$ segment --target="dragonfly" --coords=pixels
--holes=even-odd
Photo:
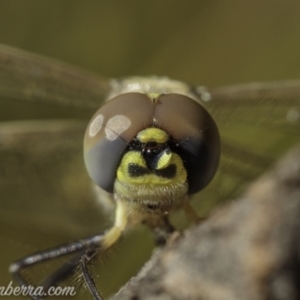
[[[113,246],[127,226],[126,208],[118,203],[118,198],[129,192],[123,187],[139,176],[155,176],[160,179],[178,174],[168,166],[175,165],[177,171],[183,169],[182,189],[178,192],[181,200],[176,204],[157,206],[153,195],[152,202],[145,205],[136,222],[144,221],[143,216],[147,209],[160,216],[159,221],[147,222],[150,227],[162,227],[167,234],[173,230],[171,211],[173,207],[184,210],[188,219],[197,220],[199,216],[206,216],[218,203],[236,198],[250,182],[262,173],[288,148],[300,141],[300,80],[292,80],[210,88],[203,86],[195,86],[165,77],[146,77],[134,76],[116,79],[105,78],[66,64],[7,46],[0,45],[0,99],[9,105],[35,104],[48,110],[57,107],[74,117],[70,120],[13,121],[2,123],[0,127],[0,154],[1,172],[0,176],[1,208],[0,220],[3,228],[12,222],[21,233],[31,231],[41,239],[39,248],[33,255],[24,250],[24,258],[16,257],[16,262],[8,262],[10,270],[18,284],[27,286],[32,282],[27,280],[32,267],[57,259],[64,255],[75,254],[67,262],[63,262],[45,279],[38,283],[46,290],[59,284],[69,276],[80,273],[83,281],[94,299],[102,299],[89,267],[99,254]],[[116,142],[113,146],[100,146],[101,151],[91,151],[101,154],[97,162],[103,167],[95,171],[93,154],[87,154],[99,142],[93,138],[100,134],[104,139]],[[69,232],[74,232],[75,241],[46,249],[48,237],[54,234],[63,236]],[[204,170],[199,153],[204,142],[211,153],[206,156]],[[115,218],[109,230],[104,230],[106,214],[115,212]],[[185,222],[183,216],[175,212],[174,223],[180,227]],[[153,117],[152,113],[163,102],[166,108]],[[121,187],[116,188],[116,178],[127,183]],[[104,120],[109,115],[109,121],[118,116],[111,127]],[[198,122],[201,117],[208,118],[199,130]],[[132,124],[134,132],[124,136]],[[189,153],[183,159],[179,156],[185,151]],[[195,155],[195,159],[189,162],[190,155]],[[44,298],[33,294],[32,299]],[[204,136],[208,136],[207,140],[198,140]],[[189,135],[194,126],[198,129]],[[151,122],[146,120],[151,112]],[[131,165],[133,171],[126,173]],[[87,237],[82,236],[87,232],[91,234]],[[129,151],[129,164],[126,156]]]

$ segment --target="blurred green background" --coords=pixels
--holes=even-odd
[[[108,77],[119,77],[131,75],[166,75],[192,84],[214,86],[256,81],[262,81],[295,78],[300,78],[300,22],[299,18],[300,8],[298,1],[260,0],[248,1],[181,1],[177,0],[153,1],[108,1],[90,0],[86,1],[48,0],[41,1],[35,0],[18,1],[14,0],[0,1],[0,42],[36,53],[51,57],[89,70]],[[8,111],[0,115],[6,119],[10,116],[14,118],[17,114],[17,107],[12,112]],[[36,113],[32,108],[29,114],[36,114],[40,118],[42,109]]]
[[[132,75],[165,75],[191,83],[212,86],[253,81],[294,78],[298,78],[300,74],[300,22],[299,18],[300,4],[296,1],[177,1],[173,0],[157,1],[100,1],[28,0],[24,1],[10,0],[0,2],[0,42],[58,59],[109,77],[116,77]]]
[[[36,53],[51,57],[92,71],[107,77],[119,77],[131,75],[166,75],[172,78],[199,85],[216,86],[248,82],[300,78],[300,2],[295,0],[211,1],[186,1],[174,0],[156,1],[74,0],[27,0],[23,1],[11,0],[1,0],[0,5],[0,42]],[[0,285],[8,283],[10,276],[6,273],[9,262],[27,253],[71,239],[74,235],[57,237],[45,232],[41,239],[43,228],[39,228],[39,232],[27,233],[18,227],[18,220],[11,220],[12,226],[2,225],[0,239],[1,250]],[[115,291],[140,267],[151,251],[151,236],[141,229],[135,238],[129,236],[126,243],[120,246],[123,251],[117,251],[110,265],[105,269],[102,281],[103,291],[107,295]],[[25,105],[0,103],[0,119],[5,120],[9,119],[48,118],[61,118],[70,115],[62,110],[45,108],[34,105]],[[136,240],[143,234],[147,235],[146,242],[136,248],[142,254],[138,255],[133,251]],[[137,261],[133,265],[131,257],[135,257]],[[129,253],[122,257],[119,252]]]

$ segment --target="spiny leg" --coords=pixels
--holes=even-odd
[[[61,282],[68,277],[75,271],[82,256],[85,251],[84,251],[74,257],[70,260],[65,263],[60,267],[53,273],[43,281],[41,285],[45,291],[47,291],[52,287],[56,286],[59,282]]]
[[[75,253],[82,252],[78,255],[68,263],[66,263],[60,268],[50,276],[49,280],[44,281],[45,288],[43,290],[43,295],[29,295],[33,299],[38,300],[42,299],[46,296],[46,291],[50,288],[49,283],[55,285],[63,279],[70,275],[76,266],[76,261],[78,262],[82,255],[86,250],[87,248],[96,246],[105,236],[102,234],[98,234],[81,240],[66,244],[40,252],[35,253],[19,260],[15,262],[10,265],[9,270],[19,285],[29,289],[30,284],[27,282],[22,274],[22,271],[31,266],[56,258],[70,254]]]
[[[100,300],[102,299],[87,268],[87,265],[95,255],[106,250],[114,244],[120,237],[126,226],[128,214],[125,205],[122,201],[117,201],[116,214],[114,226],[104,234],[95,235],[72,243],[66,244],[40,252],[38,252],[23,258],[11,264],[9,270],[12,274],[19,285],[29,288],[29,285],[21,274],[26,268],[46,261],[73,253],[81,252],[80,254],[66,263],[51,275],[43,284],[46,292],[50,287],[50,285],[54,286],[59,282],[71,274],[79,262],[88,288],[95,299]],[[41,296],[37,295],[31,295],[32,299],[38,300],[43,299],[46,294]]]
[[[85,283],[91,294],[95,300],[102,300],[100,293],[99,293],[94,280],[87,266],[90,261],[98,254],[106,250],[116,243],[125,229],[127,224],[128,218],[128,213],[126,208],[126,204],[120,200],[117,203],[116,211],[115,220],[114,226],[106,233],[102,240],[97,249],[93,249],[86,251],[84,255],[81,258],[80,265]]]

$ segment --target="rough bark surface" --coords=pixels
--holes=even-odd
[[[121,299],[142,300],[146,299],[167,300],[175,299],[234,300],[286,299],[291,300],[300,299],[300,189],[300,146],[292,151],[278,163],[267,173],[251,185],[241,198],[226,204],[216,209],[206,221],[180,234],[176,233],[170,238],[166,247],[155,252],[150,260],[135,278],[130,281],[113,299]]]

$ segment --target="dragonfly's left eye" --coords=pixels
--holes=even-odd
[[[170,151],[179,156],[187,173],[188,193],[194,193],[200,190],[209,183],[215,173],[218,164],[220,152],[220,143],[218,130],[214,121],[205,109],[195,101],[183,95],[176,94],[156,95],[149,95],[138,93],[127,93],[118,96],[110,100],[97,111],[88,125],[84,140],[84,154],[86,166],[90,176],[98,186],[109,192],[113,192],[118,169],[125,153],[133,149],[142,153],[148,153],[145,164],[151,170],[144,170],[150,173],[155,172],[150,168],[156,163],[148,160],[157,159],[161,153],[169,153]],[[124,169],[128,170],[131,163],[127,153]],[[130,172],[126,175],[130,185]],[[150,128],[157,128],[160,130],[154,130]]]

